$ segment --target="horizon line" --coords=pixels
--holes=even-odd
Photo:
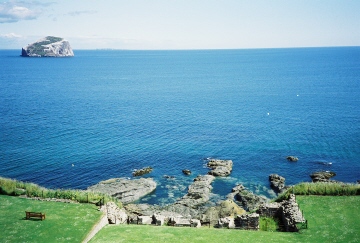
[[[170,49],[172,48],[166,49],[136,49],[114,48],[72,48],[73,50],[86,51],[98,51],[96,50],[103,51],[107,51],[105,50],[112,51],[196,51],[223,50],[250,50],[277,49],[300,49],[321,48],[343,48],[356,47],[360,47],[360,45],[356,46],[352,45],[339,45],[337,46],[305,46],[283,47],[259,47],[237,48],[194,48],[174,49]],[[0,48],[0,50],[19,50],[20,48],[19,49],[11,48]]]

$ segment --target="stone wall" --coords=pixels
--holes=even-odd
[[[279,208],[280,208],[282,204],[280,203],[275,202],[271,203],[267,203],[260,206],[256,212],[262,216],[270,217],[275,218],[279,217]]]
[[[106,208],[108,220],[110,224],[123,224],[127,222],[128,217],[124,209],[123,208],[121,209],[113,202],[109,202],[106,204]]]
[[[281,224],[286,232],[298,232],[297,224],[301,223],[305,223],[305,220],[299,208],[294,194],[290,194],[289,199],[283,201],[279,203],[268,203],[260,206],[256,212],[262,216],[277,218],[281,221]]]
[[[251,213],[253,214],[249,214],[239,215],[234,219],[235,227],[236,228],[250,230],[258,230],[259,228],[259,214],[255,213]]]
[[[285,231],[290,232],[296,232],[299,230],[296,225],[300,223],[304,223],[306,221],[305,220],[296,202],[294,194],[291,194],[289,200],[284,201],[279,209],[280,211],[282,223],[284,224]]]

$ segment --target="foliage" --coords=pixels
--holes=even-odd
[[[310,183],[300,183],[293,186],[280,195],[278,197],[275,201],[281,201],[288,198],[290,194],[301,195],[311,195],[334,196],[343,196],[360,195],[360,184],[331,183],[325,182]]]
[[[117,199],[104,194],[81,190],[59,189],[54,190],[45,188],[37,185],[33,183],[26,183],[19,181],[0,177],[0,194],[14,196],[25,195],[29,197],[52,198],[63,199],[67,199],[75,201],[81,203],[97,203],[104,198],[104,203],[111,201],[113,201],[120,207],[122,207],[121,202]]]
[[[87,204],[50,202],[0,195],[0,210],[1,214],[0,221],[1,230],[0,237],[0,242],[81,242],[90,231],[95,223],[98,222],[102,214],[94,205]],[[25,211],[41,212],[46,214],[46,219],[42,221],[40,220],[25,220]]]
[[[277,231],[279,227],[278,223],[274,218],[268,217],[260,217],[259,224],[260,230],[263,231],[273,231],[271,232]]]

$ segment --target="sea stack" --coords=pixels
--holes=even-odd
[[[41,39],[23,48],[22,47],[22,52],[21,56],[26,57],[70,57],[74,56],[74,54],[69,42],[61,37],[48,36],[46,37]]]

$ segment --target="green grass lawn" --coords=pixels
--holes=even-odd
[[[74,204],[55,202],[48,202],[32,200],[15,197],[0,195],[0,242],[81,242],[86,236],[91,229],[101,217],[102,213],[98,211],[96,206],[88,204]],[[25,211],[46,212],[46,220],[25,220]]]
[[[303,230],[299,233],[273,232],[220,229],[210,228],[204,227],[200,229],[192,228],[163,227],[130,225],[108,226],[104,228],[92,239],[91,243],[98,242],[170,242],[174,243],[179,242],[292,242],[360,242],[360,215],[359,210],[360,200],[360,196],[297,196],[297,200],[305,216],[308,221],[309,229]]]

